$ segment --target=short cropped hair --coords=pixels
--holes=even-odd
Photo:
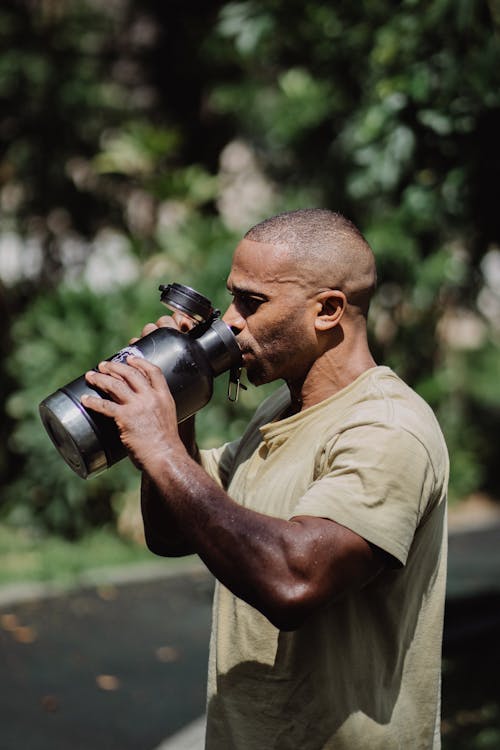
[[[290,254],[317,283],[324,287],[341,289],[345,293],[350,304],[361,308],[363,314],[367,314],[370,300],[376,287],[376,268],[374,255],[367,241],[354,223],[340,213],[321,208],[305,208],[282,213],[264,220],[253,227],[245,234],[245,239],[276,245],[285,246]]]

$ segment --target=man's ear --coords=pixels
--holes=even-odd
[[[327,290],[319,294],[317,298],[318,308],[318,312],[315,321],[315,327],[317,331],[327,331],[338,325],[343,315],[347,305],[346,295],[341,290]]]

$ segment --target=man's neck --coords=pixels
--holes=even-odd
[[[348,358],[341,355],[346,353],[339,350],[343,347],[328,350],[315,361],[302,382],[288,383],[291,395],[291,402],[290,413],[294,413],[310,407],[334,395],[350,384],[366,371],[377,365],[367,346],[350,352]]]

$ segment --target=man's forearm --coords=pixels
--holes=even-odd
[[[268,526],[283,525],[287,522],[262,516],[239,506],[214,482],[194,460],[183,452],[180,446],[167,447],[159,463],[148,467],[143,477],[143,513],[149,530],[161,529],[161,539],[152,535],[148,542],[150,547],[155,542],[165,545],[163,554],[182,554],[179,550],[182,543],[187,550],[197,553],[211,571],[222,583],[254,606],[264,610],[266,606],[260,601],[263,589],[268,587],[269,579],[265,574],[267,567],[264,557],[268,561],[272,560],[277,537],[271,538],[272,532]]]
[[[164,556],[179,556],[189,554],[193,552],[164,500],[159,493],[155,483],[147,474],[143,473],[141,484],[141,506],[146,542],[150,550],[156,554]],[[179,424],[178,429],[180,437],[189,455],[198,463],[200,456],[195,434],[195,420],[194,416]]]
[[[195,415],[178,424],[178,429],[179,435],[189,455],[198,463],[200,463],[200,455],[198,446],[196,442],[195,423]]]
[[[164,500],[159,493],[155,483],[143,472],[141,483],[141,507],[146,543],[149,549],[155,554],[162,556],[183,556],[194,552],[186,540],[175,518],[170,511]]]

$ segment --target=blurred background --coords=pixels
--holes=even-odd
[[[451,454],[450,507],[496,513],[499,498],[500,334],[500,6],[499,0],[372,0],[364,2],[305,0],[173,0],[165,3],[143,0],[10,0],[0,6],[0,563],[0,582],[74,575],[86,566],[149,559],[143,547],[137,507],[138,476],[126,460],[89,483],[72,474],[52,446],[38,420],[39,401],[121,347],[162,312],[157,284],[175,281],[190,284],[225,309],[225,281],[235,243],[252,224],[279,211],[317,205],[341,211],[360,227],[377,255],[380,281],[371,316],[371,340],[377,361],[391,366],[433,406],[443,427]],[[235,407],[225,400],[226,382],[219,382],[213,404],[199,416],[201,445],[214,445],[239,433],[264,391],[249,389]]]

